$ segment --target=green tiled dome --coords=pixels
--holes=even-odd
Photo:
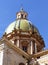
[[[13,31],[15,27],[17,30],[20,29],[24,31],[28,31],[32,29],[33,29],[33,26],[34,28],[34,32],[38,32],[39,34],[38,30],[31,24],[30,23],[28,20],[24,19],[19,19],[15,21],[8,26],[5,32],[8,34],[8,33],[12,32],[12,29]]]
[[[28,31],[30,27],[30,26],[27,20],[22,20],[24,19],[20,20],[17,20],[16,23],[16,29],[20,29],[19,28],[24,31]]]

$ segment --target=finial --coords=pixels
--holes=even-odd
[[[17,19],[27,19],[27,14],[23,9],[22,5],[21,4],[21,9],[20,10],[17,14]]]
[[[25,11],[23,9],[23,5],[21,3],[21,7],[20,11]]]

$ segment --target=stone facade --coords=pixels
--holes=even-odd
[[[22,63],[26,64],[26,59],[22,57],[24,56],[22,56],[16,52],[12,49],[10,48],[9,48],[5,43],[4,48],[1,52],[0,50],[0,54],[1,58],[0,56],[1,59],[0,60],[1,64],[0,65],[20,65],[18,64]]]

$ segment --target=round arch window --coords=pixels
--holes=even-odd
[[[29,44],[28,41],[21,41],[22,49],[23,50],[26,52],[27,52],[28,44]]]
[[[19,65],[26,65],[23,63],[19,63]]]

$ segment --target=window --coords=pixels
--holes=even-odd
[[[23,63],[19,63],[19,65],[26,65]]]
[[[21,14],[21,18],[23,18],[23,14]]]
[[[26,53],[27,51],[27,46],[23,46],[23,49]]]
[[[26,14],[25,17],[26,19]]]

